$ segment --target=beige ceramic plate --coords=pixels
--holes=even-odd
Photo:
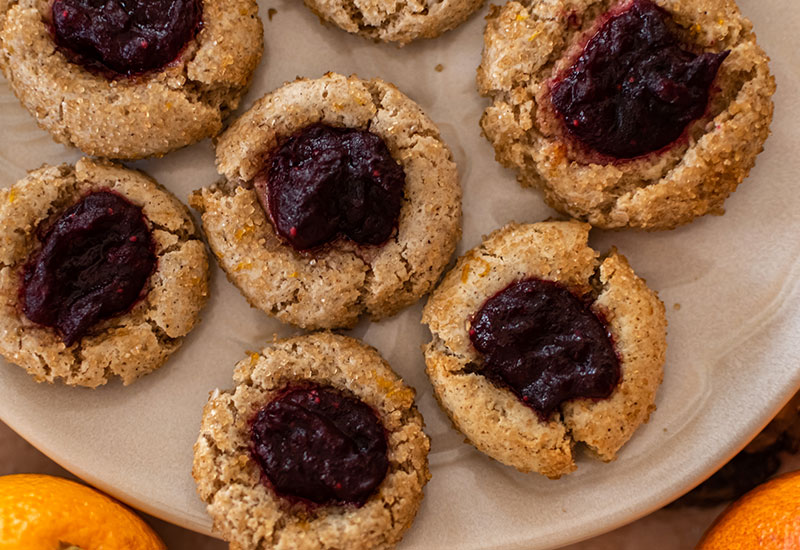
[[[742,0],[742,10],[754,19],[760,40],[772,57],[779,88],[773,133],[750,178],[728,202],[726,216],[705,218],[679,230],[654,234],[593,232],[593,244],[603,249],[615,243],[666,302],[670,326],[666,375],[651,422],[639,430],[614,464],[601,464],[582,456],[577,472],[558,481],[520,474],[485,457],[463,442],[436,405],[424,373],[420,346],[429,336],[419,322],[420,304],[380,324],[361,323],[352,333],[377,347],[415,389],[433,441],[431,458],[433,477],[417,520],[402,545],[403,549],[551,548],[606,531],[652,511],[695,485],[744,445],[800,386],[800,228],[798,79],[800,18],[794,0]],[[251,309],[218,270],[213,275],[213,293],[202,323],[168,365],[126,389],[116,382],[95,391],[35,384],[19,367],[0,363],[0,418],[63,466],[137,508],[192,529],[208,533],[210,524],[190,476],[192,447],[209,390],[230,387],[233,364],[248,350],[257,349],[275,334],[288,335],[292,330]],[[374,44],[324,26],[296,0],[260,3],[266,31],[266,55],[245,105],[298,74],[315,77],[329,70],[391,80],[412,97],[438,122],[458,161],[464,189],[465,229],[459,253],[477,244],[482,236],[510,220],[533,222],[553,215],[536,192],[520,190],[512,174],[495,164],[490,146],[480,136],[478,121],[485,103],[475,93],[474,74],[481,53],[482,16],[441,38],[400,49]],[[39,164],[75,161],[80,155],[51,142],[17,103],[4,81],[0,82],[0,183],[8,185]],[[158,160],[136,163],[185,200],[191,190],[216,180],[211,145],[208,141]],[[267,19],[268,8],[278,9],[271,22]]]

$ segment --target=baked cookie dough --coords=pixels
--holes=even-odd
[[[647,11],[644,0],[550,0],[541,2],[511,1],[490,11],[484,37],[485,43],[477,78],[479,92],[493,101],[480,120],[484,133],[495,148],[497,161],[516,170],[521,184],[542,189],[546,203],[561,212],[603,228],[633,227],[653,230],[673,228],[708,213],[722,214],[724,201],[749,172],[768,135],[773,109],[774,79],[769,71],[768,58],[756,42],[751,22],[741,15],[733,0],[656,0],[654,11],[666,15],[665,24],[684,52],[664,56],[667,66],[678,66],[677,59],[690,68],[658,73],[658,64],[649,82],[636,72],[647,65],[647,55],[635,60],[619,82],[612,81],[620,96],[609,95],[613,104],[630,91],[667,107],[672,99],[691,95],[680,82],[674,87],[668,80],[674,77],[693,79],[697,66],[707,65],[701,71],[717,71],[710,87],[698,86],[700,116],[687,123],[681,136],[659,149],[648,152],[638,147],[618,147],[624,158],[605,155],[575,137],[584,124],[617,127],[617,122],[599,123],[597,104],[570,120],[554,106],[553,95],[576,67],[591,65],[591,57],[580,60],[583,51],[597,37],[610,29],[614,21],[645,38],[649,30],[629,29],[633,18],[617,18],[634,8]],[[559,99],[580,101],[594,92],[588,84],[581,89],[579,77],[571,90],[561,90]],[[640,119],[630,125],[647,139],[653,132]],[[723,58],[717,70],[709,57],[716,54]],[[615,70],[623,66],[622,58],[607,62]],[[594,142],[613,141],[601,133]],[[641,111],[652,111],[648,103]],[[646,26],[654,21],[651,13]]]
[[[404,2],[395,2],[388,0],[376,0],[353,2],[348,2],[341,0],[305,0],[305,4],[320,18],[336,25],[347,32],[382,42],[393,42],[402,46],[418,38],[433,38],[461,24],[476,10],[483,4],[483,0],[445,0],[434,2],[423,0]]]
[[[0,353],[10,362],[21,366],[39,382],[60,380],[69,385],[96,387],[118,375],[126,385],[163,365],[195,325],[208,294],[208,260],[203,242],[199,239],[187,208],[171,194],[146,175],[105,161],[82,159],[76,165],[46,166],[34,171],[11,187],[0,192]],[[85,301],[98,289],[120,284],[108,292],[124,292],[126,281],[111,280],[104,269],[114,275],[124,265],[137,261],[136,251],[125,247],[115,233],[132,222],[126,219],[114,226],[99,226],[97,232],[112,235],[103,248],[106,262],[92,263],[92,254],[80,241],[87,242],[80,234],[85,228],[73,227],[57,248],[47,252],[57,256],[64,248],[71,247],[67,259],[55,266],[67,273],[47,284],[58,292],[69,292],[68,301],[75,306],[59,325],[59,330],[31,321],[26,314],[40,298],[26,291],[43,273],[46,282],[54,274],[27,268],[38,265],[55,227],[73,212],[81,219],[87,219],[86,198],[116,198],[117,203],[135,208],[139,222],[144,222],[146,229],[132,234],[128,239],[133,244],[148,236],[152,241],[149,253],[154,255],[154,267],[145,273],[144,286],[132,289],[132,304],[113,316],[101,315],[86,327],[86,311],[98,303]],[[78,279],[89,279],[92,287],[85,292],[75,288]],[[75,319],[85,320],[78,331],[71,322]],[[83,207],[83,212],[68,209]]]
[[[306,328],[351,327],[365,311],[373,320],[392,315],[431,290],[452,254],[461,232],[461,192],[455,164],[435,125],[423,114],[418,105],[390,84],[376,79],[367,81],[330,73],[317,80],[298,79],[265,96],[217,139],[217,168],[226,180],[193,193],[188,202],[202,213],[203,229],[220,265],[252,305],[281,320]],[[346,237],[309,250],[297,250],[280,236],[259,199],[256,181],[263,181],[274,152],[304,132],[321,128],[365,130],[382,139],[391,157],[406,173],[396,228],[382,245],[360,245]],[[338,201],[339,186],[331,200]],[[347,182],[340,185],[344,195]],[[349,164],[361,164],[357,158]]]
[[[615,249],[602,256],[586,245],[590,226],[579,222],[547,222],[524,225],[511,223],[488,236],[482,244],[463,255],[432,294],[424,310],[422,322],[429,325],[433,338],[424,350],[428,374],[440,405],[473,445],[491,457],[524,472],[534,471],[554,479],[575,469],[573,449],[576,442],[584,442],[592,454],[604,461],[614,460],[618,451],[654,410],[655,393],[662,380],[666,327],[664,305]],[[609,395],[550,402],[547,415],[534,408],[536,400],[553,389],[546,365],[539,376],[522,353],[505,359],[526,364],[520,371],[509,367],[506,383],[496,383],[485,374],[490,356],[478,352],[475,345],[479,311],[520,282],[538,282],[568,293],[605,328],[620,365]],[[536,338],[547,345],[525,353],[540,352],[537,361],[557,361],[566,358],[571,382],[583,378],[592,343],[584,326],[562,324],[561,311],[544,311],[546,315],[554,314]],[[497,316],[495,323],[507,322],[500,334],[506,349],[532,342],[530,319],[514,313],[504,319]],[[536,391],[517,394],[507,381],[517,376]],[[560,325],[562,333],[550,333],[551,327]],[[573,377],[573,364],[582,377]],[[522,325],[521,337],[516,335]]]
[[[202,0],[199,29],[180,51],[179,56],[165,66],[129,76],[89,63],[69,49],[55,45],[52,2],[41,0],[13,0],[0,3],[0,66],[19,100],[56,141],[79,148],[86,154],[117,159],[135,159],[160,155],[220,133],[224,118],[237,107],[260,60],[263,48],[262,27],[255,0]],[[56,15],[71,16],[75,0]],[[139,44],[146,48],[149,42],[143,37]],[[134,60],[134,66],[141,67],[141,60]],[[105,19],[94,15],[90,20]]]
[[[193,474],[199,495],[208,505],[208,511],[214,520],[214,530],[238,550],[254,550],[263,548],[322,549],[389,549],[397,543],[411,524],[423,497],[423,488],[430,477],[427,460],[429,441],[423,430],[423,421],[414,404],[414,390],[406,386],[375,350],[351,338],[323,332],[278,341],[240,361],[234,373],[236,388],[232,391],[213,391],[204,409],[201,431],[194,448]],[[259,412],[286,394],[286,388],[306,388],[308,384],[328,388],[371,407],[385,430],[388,470],[378,486],[362,504],[311,503],[291,496],[280,496],[259,466],[251,436],[252,428],[260,419]],[[323,481],[334,490],[341,489],[338,478]],[[293,437],[285,446],[290,449],[297,440]],[[340,465],[333,461],[329,466],[335,471]],[[309,445],[315,445],[315,437],[308,436]]]

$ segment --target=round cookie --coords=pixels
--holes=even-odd
[[[318,16],[323,20],[334,24],[348,32],[381,42],[393,42],[402,46],[418,38],[433,38],[461,24],[483,4],[483,0],[445,0],[438,2],[415,1],[411,2],[394,2],[387,0],[374,0],[349,3],[342,0],[305,0],[305,4]]]
[[[265,96],[217,139],[217,168],[226,180],[193,193],[188,202],[202,213],[203,229],[222,269],[252,305],[281,320],[306,328],[328,328],[353,326],[365,311],[374,319],[390,316],[431,290],[452,254],[461,232],[461,193],[455,164],[435,125],[425,116],[417,105],[393,86],[378,79],[367,81],[331,73],[317,80],[298,79]],[[278,235],[271,219],[262,207],[254,182],[267,166],[272,152],[299,132],[318,124],[335,128],[366,130],[382,139],[393,160],[403,168],[405,180],[396,231],[380,246],[359,245],[345,237],[313,250],[298,251]]]
[[[161,366],[179,346],[197,322],[208,295],[208,260],[204,244],[199,238],[187,209],[180,201],[145,174],[108,162],[84,158],[75,165],[46,166],[34,171],[11,187],[0,191],[0,327],[0,352],[8,361],[20,365],[39,382],[62,379],[65,384],[94,387],[104,384],[114,376],[119,376],[126,385]],[[84,198],[99,195],[116,198],[118,203],[132,205],[149,230],[154,266],[146,275],[142,289],[134,288],[133,302],[128,309],[110,317],[104,316],[70,336],[74,341],[67,346],[63,332],[31,321],[25,313],[32,303],[25,291],[31,283],[26,282],[32,260],[42,257],[42,239],[52,232],[68,209],[86,203]],[[116,253],[106,246],[107,253],[122,264],[131,263],[132,251]],[[102,272],[108,265],[96,264],[94,268],[83,269],[81,278]],[[69,296],[77,305],[87,294]],[[60,246],[72,246],[81,239],[67,236],[72,242]],[[142,237],[141,232],[130,237],[132,244]],[[105,231],[111,235],[116,229],[106,227]]]
[[[14,92],[42,128],[48,131],[56,141],[77,147],[87,154],[116,159],[137,159],[166,153],[217,134],[221,131],[224,118],[237,107],[250,82],[263,50],[262,27],[255,0],[202,0],[202,12],[199,29],[183,48],[176,59],[163,67],[130,76],[94,66],[89,68],[72,51],[56,45],[52,28],[52,3],[44,0],[22,0],[13,2],[0,2],[0,65]]]
[[[682,135],[661,149],[648,152],[631,148],[631,158],[614,158],[575,138],[583,124],[597,122],[596,111],[569,120],[554,106],[554,92],[558,102],[594,93],[581,85],[559,92],[579,61],[584,47],[622,12],[645,3],[640,0],[552,0],[540,2],[510,2],[491,10],[484,36],[485,44],[477,78],[479,92],[493,100],[480,121],[485,135],[494,146],[498,162],[516,170],[521,184],[540,188],[548,205],[564,213],[603,228],[633,227],[653,230],[673,228],[708,213],[722,214],[724,200],[748,174],[769,133],[773,110],[774,79],[769,71],[768,58],[756,42],[751,22],[742,16],[733,0],[656,0],[656,12],[667,15],[667,27],[685,51],[676,57],[700,56],[693,63],[709,62],[709,55],[719,54],[723,59],[709,88],[707,102],[698,104],[702,114],[687,125]],[[634,94],[661,95],[663,107],[679,86],[659,88],[659,81],[647,83],[644,90],[633,73],[616,87],[623,95],[629,83]],[[627,124],[634,128],[650,128],[637,120]],[[641,130],[645,138],[652,132]],[[601,135],[595,142],[607,139]]]
[[[526,225],[510,224],[488,236],[482,244],[463,255],[431,296],[423,312],[422,322],[428,325],[434,339],[424,348],[428,374],[440,405],[475,447],[497,460],[525,472],[534,471],[555,479],[574,470],[573,445],[581,441],[601,460],[610,461],[655,408],[654,397],[661,380],[666,346],[666,322],[663,304],[614,249],[603,257],[586,245],[590,225],[574,222],[546,222]],[[473,346],[477,314],[489,302],[519,281],[553,281],[547,285],[563,288],[582,301],[590,301],[590,312],[604,325],[619,361],[618,379],[606,398],[575,398],[560,403],[551,414],[543,416],[510,389],[481,374],[487,369],[487,357]],[[581,333],[583,327],[572,329],[568,324],[567,336],[542,340],[555,342],[545,354],[553,354],[552,347],[570,349],[563,341]],[[567,367],[578,369],[572,358]],[[508,326],[520,326],[512,317]]]
[[[201,431],[194,448],[193,474],[199,495],[208,505],[208,511],[214,520],[214,529],[234,547],[243,550],[271,547],[301,550],[345,548],[352,549],[392,548],[411,524],[423,497],[423,488],[430,477],[427,460],[429,441],[423,430],[423,421],[414,404],[414,390],[406,386],[375,350],[351,338],[323,332],[278,341],[240,361],[234,374],[236,388],[232,391],[213,391],[204,409]],[[384,428],[387,444],[388,470],[381,483],[361,506],[331,504],[305,505],[296,499],[281,497],[268,485],[254,456],[250,432],[260,410],[290,387],[308,383],[331,387],[368,405],[376,414]]]

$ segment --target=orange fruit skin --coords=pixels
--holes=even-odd
[[[729,506],[716,520],[698,543],[697,550],[800,550],[800,471],[795,471],[775,478],[757,487]]]
[[[166,550],[165,545],[146,523],[130,510],[108,497],[86,486],[61,478],[43,475],[21,474],[0,477],[0,550],[56,550],[69,545],[77,546],[83,550]]]

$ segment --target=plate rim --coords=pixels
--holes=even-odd
[[[597,518],[583,529],[574,530],[568,535],[551,544],[546,548],[557,548],[581,542],[610,532],[636,521],[657,511],[690,491],[711,476],[743,449],[759,434],[800,389],[800,369],[794,376],[794,383],[781,399],[776,401],[779,405],[762,414],[755,430],[740,442],[734,443],[723,453],[719,459],[710,461],[703,467],[694,469],[694,474],[686,478],[671,490],[662,495],[651,498],[646,505],[628,514],[619,513]],[[211,519],[205,524],[195,522],[177,512],[171,512],[165,508],[159,508],[105,482],[79,466],[62,459],[34,436],[30,436],[19,431],[16,426],[0,413],[0,420],[31,445],[54,462],[81,480],[135,509],[156,518],[193,532],[223,541],[210,527]],[[528,550],[533,539],[527,538],[507,545],[496,546],[491,550]]]
[[[709,454],[702,468],[697,464],[684,475],[675,477],[659,491],[654,492],[632,511],[631,506],[619,507],[614,513],[593,515],[592,521],[584,521],[580,528],[572,528],[567,535],[556,540],[549,534],[547,539],[537,539],[535,533],[521,540],[490,547],[496,550],[530,550],[532,541],[537,540],[535,548],[553,548],[576,543],[607,533],[650,514],[689,491],[709,477],[748,444],[769,422],[800,388],[800,368],[794,366],[794,371],[784,373],[786,381],[780,389],[771,394],[771,407],[759,408],[759,414],[748,418],[746,424],[742,421],[740,438],[729,438],[726,445],[717,447]],[[145,500],[102,480],[76,463],[61,457],[34,433],[25,434],[17,429],[17,422],[9,422],[10,410],[0,410],[0,419],[15,432],[50,459],[81,479],[142,512],[192,531],[217,538],[210,530],[211,518],[203,514],[204,521],[199,522],[192,519],[198,517],[189,511],[159,504],[165,504],[162,500]],[[773,74],[782,79],[779,83],[779,92],[785,92],[790,83],[784,74],[777,75],[775,59],[770,64]],[[800,354],[794,352],[794,357],[789,357],[784,364],[784,369],[800,361]],[[800,305],[800,293],[796,290],[786,300]],[[774,134],[767,143],[767,147],[777,139]],[[800,320],[800,314],[790,315],[790,319]],[[440,128],[451,121],[438,121]],[[752,174],[748,180],[750,185],[755,184]],[[712,369],[714,365],[708,364],[700,367]],[[77,150],[71,149],[71,153],[80,155]],[[463,183],[464,173],[460,171],[460,177]],[[762,32],[766,32],[766,27],[762,26]],[[429,508],[428,513],[436,512]],[[23,417],[15,416],[19,421]],[[663,396],[663,385],[660,392]]]

